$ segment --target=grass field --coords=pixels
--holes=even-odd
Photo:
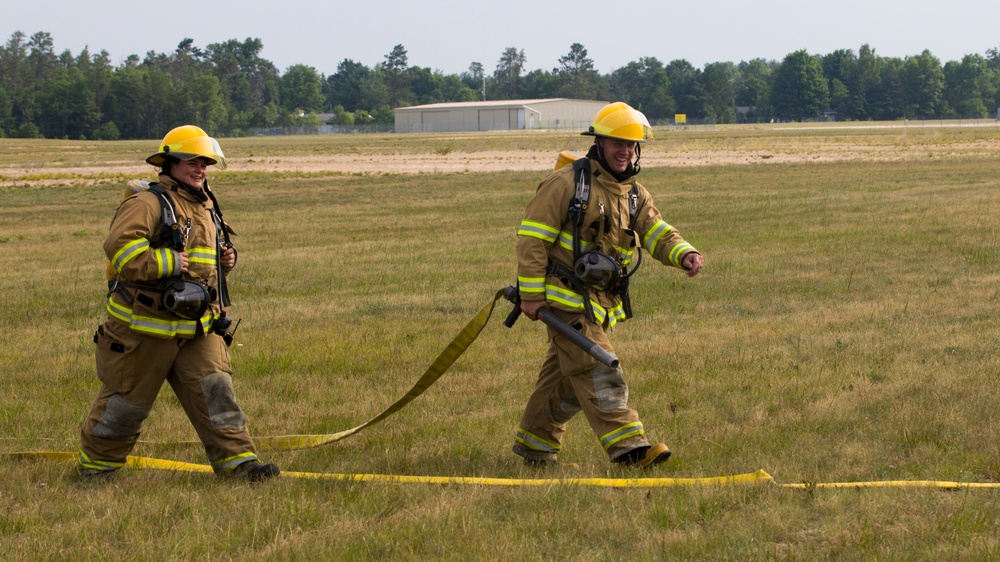
[[[772,484],[621,489],[555,484],[516,487],[283,479],[256,487],[192,473],[126,469],[108,486],[76,481],[73,463],[0,457],[0,560],[77,559],[374,559],[987,560],[1000,558],[1000,491],[995,489],[823,488],[820,483],[884,481],[1000,482],[1000,321],[1000,206],[997,128],[813,129],[781,133],[753,128],[664,133],[646,152],[800,154],[795,162],[645,167],[640,177],[666,218],[705,255],[706,269],[694,279],[646,259],[633,282],[635,317],[615,330],[613,339],[646,431],[675,450],[670,462],[642,475],[610,466],[582,416],[571,421],[561,460],[581,465],[575,471],[528,470],[508,449],[545,348],[542,326],[522,320],[510,331],[501,325],[506,305],[446,375],[403,411],[349,439],[316,449],[267,453],[285,470],[323,473],[530,478],[712,477],[765,470]],[[555,152],[580,139],[551,135],[325,137],[222,140],[233,168],[213,175],[213,185],[238,236],[241,264],[231,277],[235,316],[243,319],[232,352],[236,390],[255,435],[326,434],[354,427],[382,411],[404,393],[473,315],[514,277],[514,232],[541,174],[535,171],[363,174],[324,170],[240,171],[240,160],[328,154],[445,154],[483,150]],[[114,168],[148,155],[150,142],[94,143],[0,139],[0,373],[0,451],[76,451],[80,425],[97,390],[91,336],[103,313],[103,236],[131,171]],[[169,388],[160,395],[135,454],[205,464],[200,447],[176,444],[196,437]],[[907,147],[907,157],[891,161],[863,157]],[[862,156],[838,161],[814,156],[830,149]],[[108,171],[78,172],[94,164]]]

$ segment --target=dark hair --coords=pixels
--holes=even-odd
[[[160,166],[162,172],[170,176],[172,165],[180,161],[179,159],[166,153],[163,157],[163,161]]]

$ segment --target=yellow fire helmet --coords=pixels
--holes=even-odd
[[[622,102],[614,102],[603,107],[597,114],[588,130],[581,134],[585,135],[640,142],[644,142],[654,138],[652,129],[646,117],[639,111]]]
[[[201,128],[193,125],[185,125],[174,128],[167,133],[158,147],[158,152],[148,157],[145,162],[155,166],[162,166],[167,154],[180,160],[190,160],[194,158],[202,157],[211,160],[211,164],[215,165],[220,169],[225,169],[227,165],[223,152],[217,141],[211,137]]]

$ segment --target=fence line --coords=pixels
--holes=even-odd
[[[246,131],[247,136],[331,135],[338,134],[415,133],[434,133],[475,132],[477,131],[454,130],[445,126],[438,128],[428,124],[410,130],[396,131],[394,124],[370,124],[368,125],[328,125],[289,127],[251,128]],[[754,124],[775,124],[805,126],[839,123],[844,125],[880,127],[938,127],[947,126],[970,127],[991,127],[1000,126],[1000,118],[943,118],[931,117],[920,119],[902,119],[890,121],[829,121],[825,120],[803,121],[752,119],[729,125]],[[590,121],[569,121],[557,120],[553,121],[536,122],[534,127],[513,128],[502,126],[506,123],[490,124],[480,132],[491,132],[537,130],[573,130],[584,131],[590,125]],[[664,128],[714,130],[719,123],[714,119],[708,118],[688,118],[685,123],[677,123],[671,118],[652,120],[653,127]]]
[[[259,128],[247,128],[246,136],[276,136],[299,135],[320,135],[343,134],[372,133],[389,133],[394,132],[394,124],[339,125],[330,125],[326,124],[315,126],[281,127]]]

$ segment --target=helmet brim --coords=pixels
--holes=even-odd
[[[210,162],[210,165],[213,165],[222,170],[226,169],[227,165],[224,157],[220,157],[222,160],[199,154],[172,152],[167,153],[163,152],[159,152],[150,156],[145,160],[148,164],[159,167],[162,167],[168,155],[179,160],[190,160],[196,158],[204,158]]]
[[[167,156],[173,157],[179,160],[189,160],[200,157],[205,158],[218,168],[224,170],[227,166],[226,160],[221,148],[215,139],[207,136],[199,136],[186,139],[174,145],[162,145],[160,151],[148,157],[145,162],[155,166],[162,166]]]
[[[580,132],[581,136],[588,136],[598,138],[602,138],[627,141],[631,142],[644,143],[650,140],[655,140],[653,135],[651,127],[645,134],[645,138],[639,139],[628,138],[606,135],[596,133],[592,131],[588,131]]]

